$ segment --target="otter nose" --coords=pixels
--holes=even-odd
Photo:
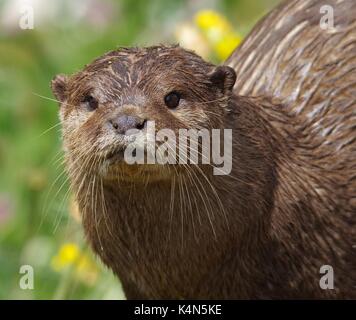
[[[112,119],[109,121],[111,125],[116,132],[121,134],[125,134],[126,131],[130,129],[135,129],[142,130],[145,126],[146,120],[135,116],[125,115],[121,115],[116,118]]]

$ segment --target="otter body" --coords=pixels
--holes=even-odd
[[[279,6],[261,21],[223,66],[213,66],[194,54],[177,46],[121,49],[107,53],[71,77],[57,76],[52,83],[53,92],[61,104],[60,112],[68,172],[81,210],[86,237],[95,251],[120,279],[127,297],[132,299],[173,298],[356,298],[356,144],[355,140],[356,128],[356,5],[354,1],[329,1],[334,10],[334,30],[324,30],[319,27],[321,1],[289,1]],[[154,120],[157,128],[169,128],[175,132],[182,128],[232,128],[232,172],[228,175],[213,175],[210,165],[129,165],[114,157],[125,148],[127,136],[120,129],[129,127],[144,132],[145,120]],[[333,268],[333,290],[320,287],[321,268],[326,265]]]

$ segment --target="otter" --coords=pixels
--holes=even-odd
[[[97,255],[118,276],[128,299],[229,299],[356,298],[356,68],[356,2],[331,0],[327,3],[333,7],[334,25],[330,30],[320,27],[322,0],[293,0],[282,3],[263,18],[223,65],[213,65],[192,52],[175,45],[140,48],[120,48],[103,55],[72,76],[58,75],[51,82],[54,95],[60,103],[60,116],[67,170],[80,208],[86,238]],[[147,121],[155,121],[156,130],[168,128],[175,133],[180,129],[232,129],[232,171],[227,175],[214,175],[212,164],[128,164],[122,155],[130,140],[146,136]],[[126,134],[128,129],[136,130],[134,134]]]

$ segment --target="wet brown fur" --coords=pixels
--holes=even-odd
[[[237,79],[232,92],[235,76],[231,69],[218,69],[193,53],[176,46],[120,49],[107,53],[71,77],[59,76],[52,82],[52,88],[61,105],[61,117],[68,172],[81,210],[86,235],[95,252],[121,279],[127,298],[356,298],[356,141],[356,74],[356,7],[354,1],[330,2],[334,7],[336,32],[327,34],[319,26],[318,11],[324,1],[289,1],[279,6],[261,21],[226,63],[235,69]],[[98,173],[106,155],[118,146],[107,125],[107,119],[123,112],[155,120],[157,128],[233,128],[233,168],[230,176],[212,176],[210,166],[137,166],[119,165],[109,179]],[[334,268],[335,286],[334,290],[322,290],[319,285],[321,265],[330,265]],[[173,89],[183,92],[183,103],[175,110],[167,110],[162,97]],[[89,92],[96,96],[101,104],[94,112],[86,111],[81,100]]]

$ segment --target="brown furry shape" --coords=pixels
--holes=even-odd
[[[321,15],[319,10],[325,1],[301,0],[284,2],[262,20],[223,66],[216,67],[194,54],[179,47],[122,48],[105,54],[71,77],[57,76],[52,83],[53,92],[61,104],[60,113],[68,171],[81,211],[86,235],[95,252],[121,279],[127,298],[356,298],[356,135],[355,109],[356,105],[356,1],[327,1],[334,7],[335,29],[323,30],[319,25]],[[123,136],[117,134],[110,125],[112,119],[122,114],[156,121],[156,129],[169,128],[177,132],[179,128],[233,128],[233,167],[230,175],[214,176],[210,165],[128,165],[111,157],[121,151],[125,144]],[[334,290],[322,290],[319,285],[321,265],[333,266],[335,281]],[[165,107],[164,98],[171,91],[180,92],[181,100],[176,110]]]

